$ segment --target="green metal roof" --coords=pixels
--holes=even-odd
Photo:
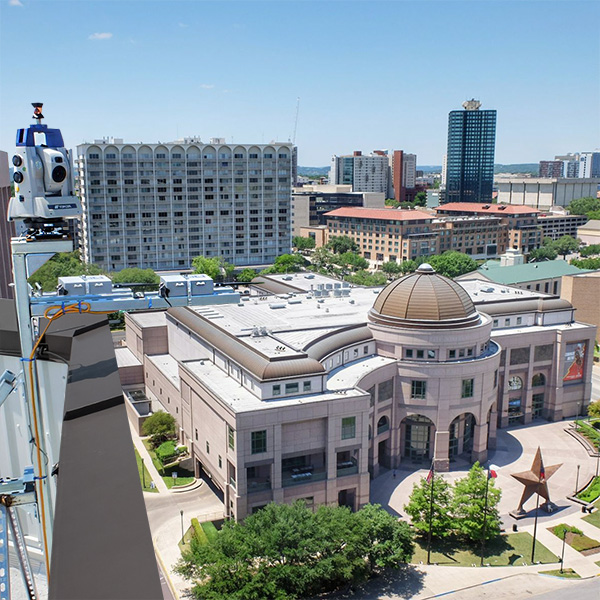
[[[509,266],[500,266],[499,261],[488,261],[478,269],[478,272],[495,283],[508,285],[524,283],[531,281],[542,280],[560,277],[564,275],[572,275],[587,272],[590,270],[577,268],[563,260],[550,260],[540,262]]]

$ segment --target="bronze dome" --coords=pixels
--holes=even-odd
[[[450,279],[439,274],[428,264],[424,263],[413,273],[405,276],[387,285],[379,294],[369,314],[369,319],[376,323],[409,327],[459,328],[473,326],[480,321],[479,314],[465,289]]]

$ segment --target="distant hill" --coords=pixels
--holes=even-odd
[[[539,163],[521,163],[519,164],[495,164],[494,169],[494,173],[514,173],[533,174],[538,175],[539,171]]]
[[[307,176],[329,176],[330,166],[324,167],[306,167],[298,166],[298,175]]]

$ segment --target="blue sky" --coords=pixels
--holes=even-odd
[[[221,137],[238,142],[288,141],[293,134],[297,97],[300,103],[296,140],[300,166],[326,166],[332,154],[397,148],[418,154],[418,164],[440,164],[446,147],[448,113],[472,96],[498,111],[496,162],[536,162],[558,154],[600,148],[600,3],[595,0],[531,1],[446,0],[346,1],[288,1],[70,0],[0,0],[0,148],[12,152],[16,128],[30,124],[31,101],[43,101],[47,125],[61,127],[68,147],[105,136],[122,137],[131,142],[170,141],[182,136]]]

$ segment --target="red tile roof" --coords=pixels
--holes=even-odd
[[[521,205],[511,205],[487,204],[464,202],[455,202],[441,205],[435,209],[440,212],[445,211],[466,212],[482,214],[507,214],[511,215],[520,214],[538,214],[540,211],[532,207]]]
[[[409,221],[414,220],[433,219],[433,215],[417,210],[407,210],[388,208],[376,209],[357,207],[342,207],[329,212],[325,213],[325,217],[347,217],[367,219]]]

